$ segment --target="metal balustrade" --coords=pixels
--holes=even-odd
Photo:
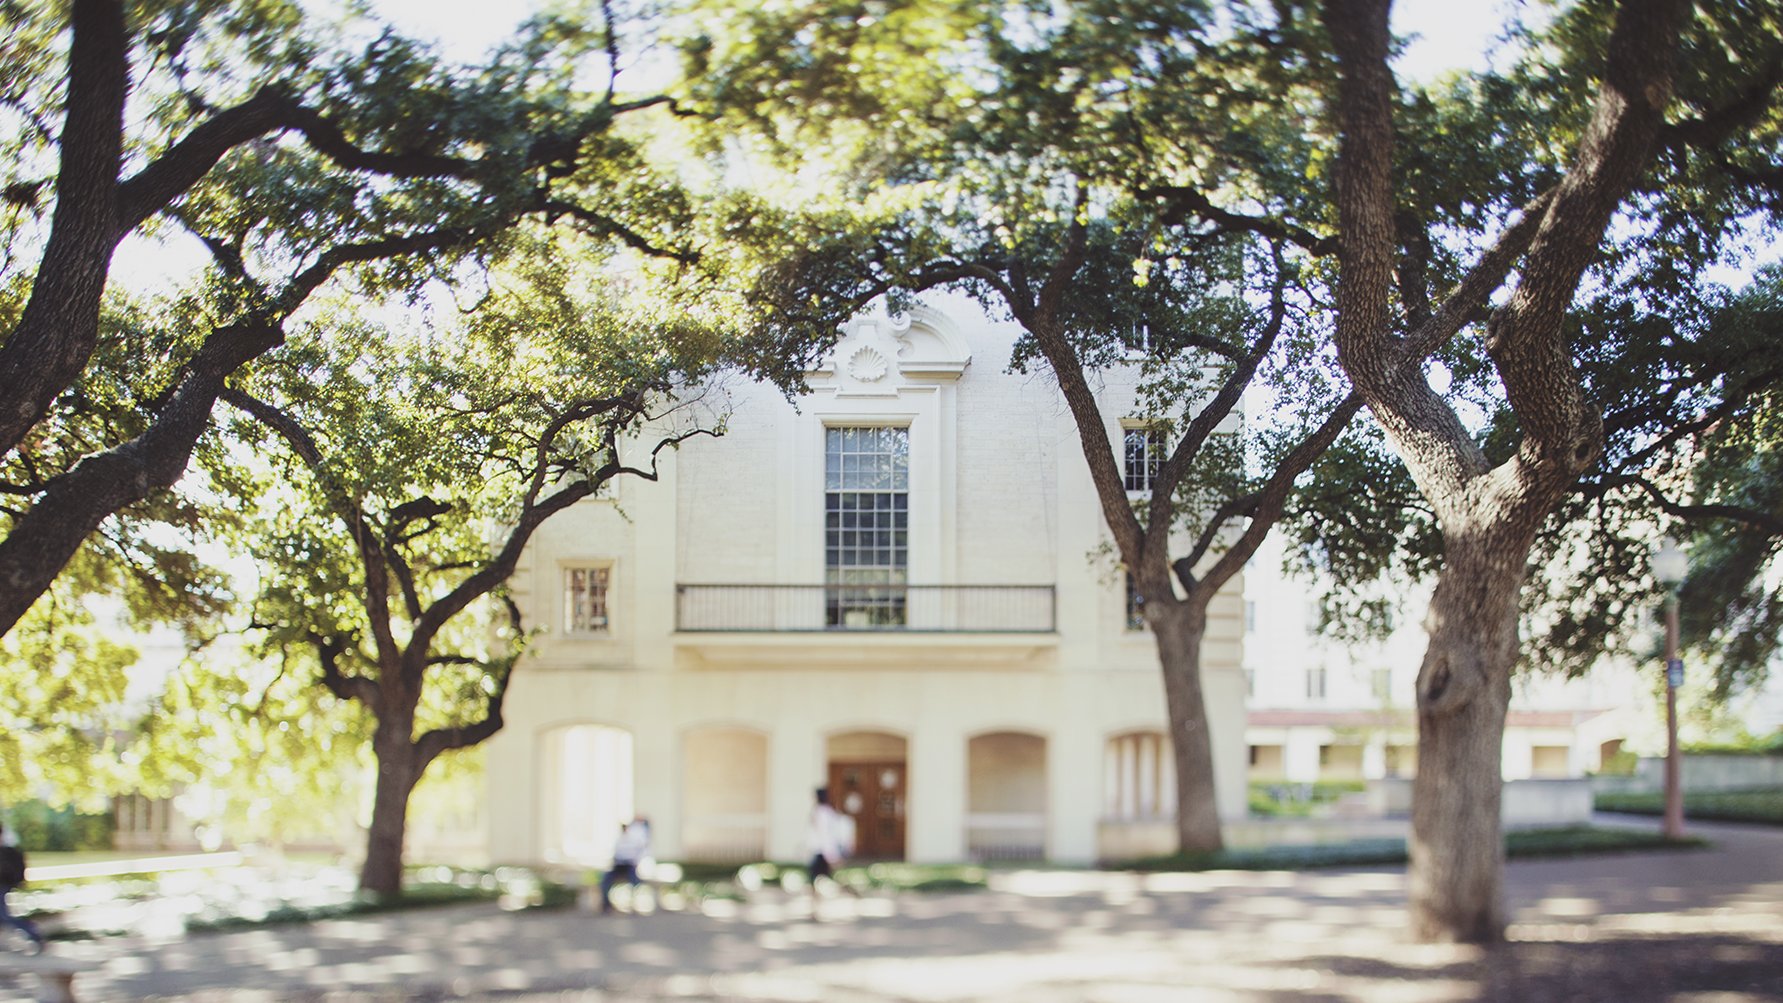
[[[1052,585],[925,585],[851,584],[837,585],[677,584],[677,630],[684,632],[899,632],[922,633],[1050,633],[1056,630],[1056,595]]]

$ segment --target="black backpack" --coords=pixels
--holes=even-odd
[[[0,887],[11,888],[25,883],[25,854],[17,847],[0,845]]]

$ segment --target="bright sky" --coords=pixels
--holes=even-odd
[[[1487,53],[1505,20],[1516,8],[1528,5],[1526,0],[1403,0],[1394,6],[1393,24],[1397,33],[1417,36],[1395,69],[1412,79],[1428,79],[1451,67],[1484,67]],[[543,5],[539,0],[499,3],[482,0],[372,0],[373,7],[407,34],[435,39],[449,56],[469,61],[478,58],[490,45]]]

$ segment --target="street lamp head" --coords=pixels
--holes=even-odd
[[[1685,552],[1670,536],[1661,539],[1653,549],[1651,556],[1651,568],[1655,578],[1659,583],[1669,589],[1675,588],[1683,582],[1688,572],[1688,558]]]

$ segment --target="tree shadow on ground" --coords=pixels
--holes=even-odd
[[[1371,999],[1368,983],[1407,983],[1440,980],[1472,985],[1472,995],[1461,997],[1487,1003],[1528,1003],[1653,1000],[1691,998],[1698,994],[1728,994],[1715,999],[1783,1000],[1783,952],[1774,941],[1759,940],[1732,933],[1653,937],[1610,937],[1581,942],[1536,941],[1495,944],[1469,959],[1433,966],[1402,964],[1386,958],[1324,957],[1304,959],[1301,964],[1320,970],[1354,993],[1330,998]]]

